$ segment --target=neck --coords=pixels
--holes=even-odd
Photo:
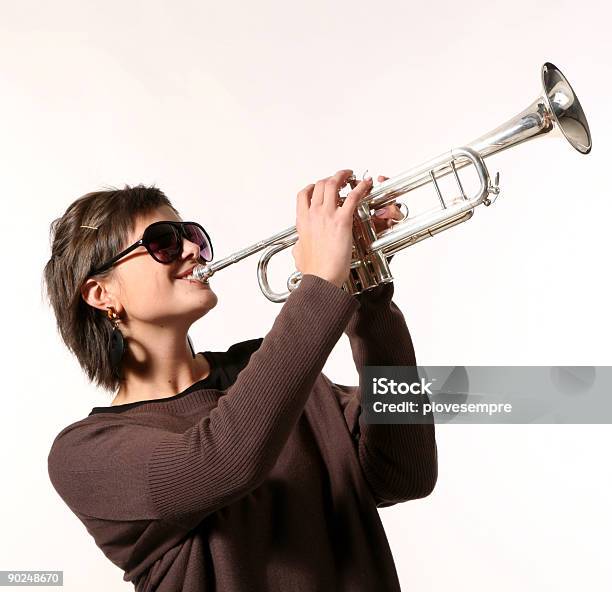
[[[187,329],[178,330],[170,327],[154,327],[149,324],[140,330],[137,338],[126,336],[125,341],[126,350],[122,362],[123,377],[121,384],[111,405],[115,405],[146,400],[167,398],[181,392],[199,380],[207,377],[211,369],[206,358],[202,355],[193,356],[187,340]]]

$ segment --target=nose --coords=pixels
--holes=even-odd
[[[190,241],[185,237],[183,235],[183,251],[182,256],[184,259],[191,258],[198,260],[200,259],[200,249],[197,244]]]

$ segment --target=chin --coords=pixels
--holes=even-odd
[[[198,306],[194,310],[194,312],[199,312],[200,316],[206,313],[217,305],[218,299],[217,295],[213,291],[209,289],[203,294],[197,298],[198,302]]]
[[[173,316],[187,318],[193,322],[203,316],[217,305],[218,298],[214,291],[209,286],[197,285],[193,285],[192,282],[185,282],[181,289],[169,295],[168,305],[174,312]],[[183,285],[183,280],[179,282]]]

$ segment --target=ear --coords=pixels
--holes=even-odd
[[[113,307],[119,315],[122,311],[122,306],[116,298],[108,288],[106,282],[101,282],[92,278],[88,278],[80,288],[81,296],[86,303],[93,307],[106,311],[108,307]]]

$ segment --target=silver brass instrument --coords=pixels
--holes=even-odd
[[[543,90],[541,95],[526,109],[500,126],[463,147],[456,148],[387,180],[375,187],[357,206],[353,226],[353,256],[349,277],[342,287],[353,295],[393,280],[387,258],[403,249],[471,218],[477,205],[492,205],[499,193],[499,172],[492,184],[484,158],[520,143],[551,132],[555,130],[582,154],[589,154],[592,143],[588,122],[578,99],[568,81],[556,66],[547,62],[542,67],[541,74]],[[266,239],[253,244],[221,260],[196,267],[193,273],[195,279],[206,281],[216,272],[253,254],[266,249],[259,261],[257,273],[260,287],[265,296],[273,302],[284,302],[299,283],[302,273],[295,272],[289,276],[286,292],[276,293],[270,287],[267,276],[267,267],[272,256],[296,243],[299,237],[294,225]],[[374,231],[373,211],[396,201],[401,196],[428,183],[433,183],[439,203],[439,208],[416,216],[407,215],[392,227],[379,232]],[[472,165],[479,179],[479,188],[471,195],[467,196],[457,172],[460,168]],[[443,197],[437,180],[453,173],[460,195],[450,199]],[[355,188],[357,181],[354,176],[349,179],[350,186]],[[494,194],[493,202],[488,198]]]

